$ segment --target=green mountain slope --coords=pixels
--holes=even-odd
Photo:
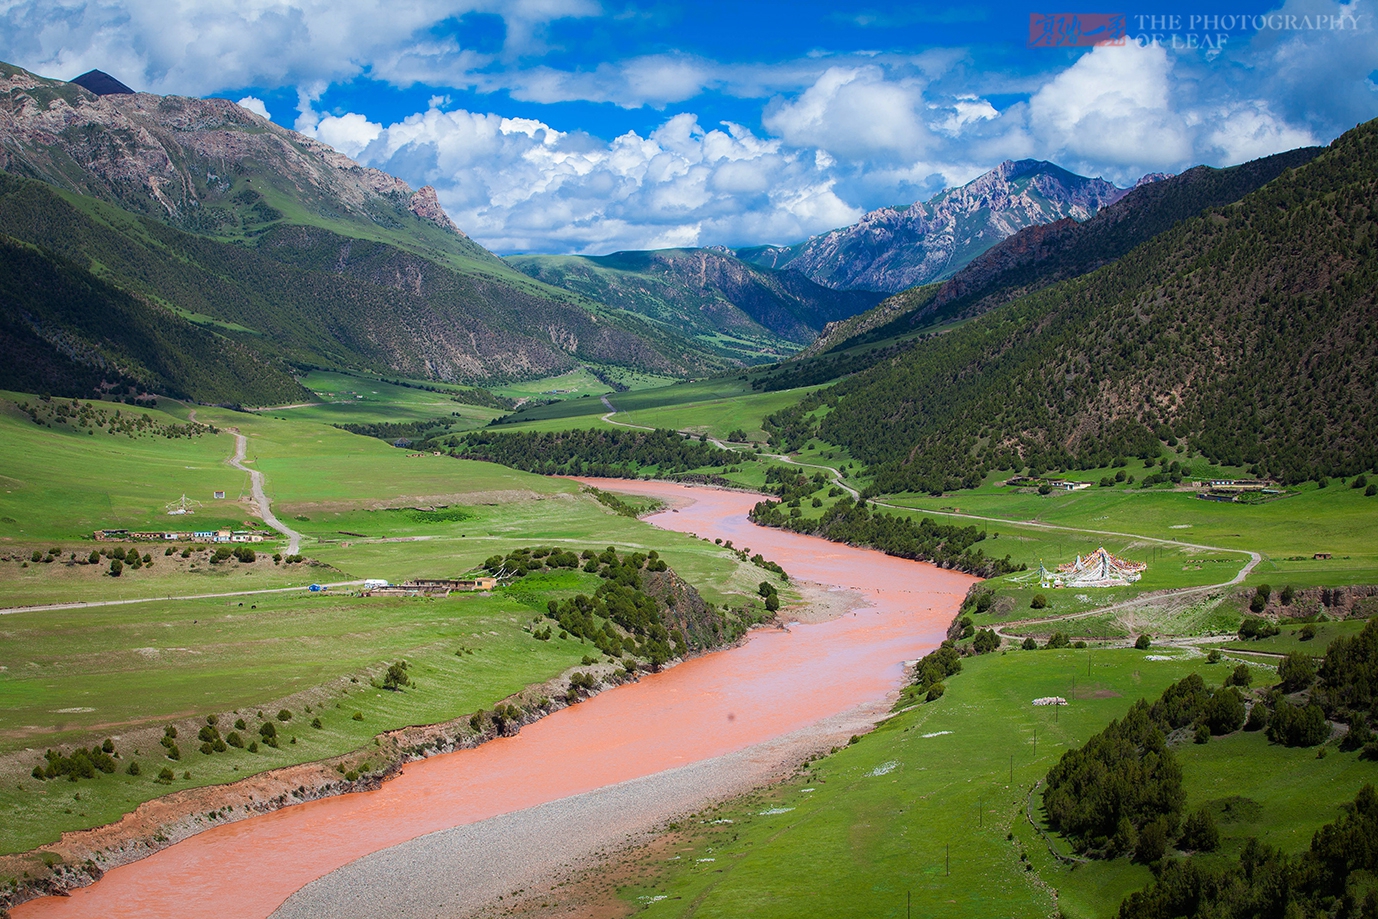
[[[387,244],[344,237],[318,227],[276,227],[262,234],[253,248],[188,234],[150,218],[138,217],[90,198],[61,194],[45,184],[0,175],[0,232],[32,243],[90,269],[114,285],[206,325],[254,350],[299,364],[335,366],[476,381],[538,375],[570,368],[583,359],[676,372],[687,363],[665,355],[676,345],[651,328],[639,334],[577,305],[534,296],[491,279],[455,271]]]
[[[527,277],[467,238],[449,221],[428,187],[415,192],[393,176],[359,166],[322,144],[272,124],[226,101],[135,94],[99,97],[78,86],[0,64],[0,165],[8,175],[0,189],[0,230],[70,261],[146,303],[159,305],[267,357],[307,366],[333,366],[475,382],[542,376],[589,362],[616,364],[671,375],[700,373],[725,364],[669,329]]]
[[[1223,169],[1199,166],[1173,177],[1140,186],[1081,224],[1071,219],[1027,227],[982,254],[946,282],[903,291],[867,313],[831,327],[804,353],[819,354],[880,340],[944,322],[971,317],[1062,280],[1083,275],[1117,259],[1145,241],[1205,209],[1235,202],[1290,169],[1305,165],[1323,149],[1309,146]]]
[[[599,257],[569,256],[509,256],[509,263],[534,278],[646,318],[723,355],[752,364],[779,357],[812,340],[827,323],[867,310],[881,295],[863,291],[839,291],[826,288],[793,271],[779,271],[748,264],[726,253],[708,249],[672,249],[651,251],[621,252]]]
[[[7,237],[0,237],[0,382],[0,389],[88,397],[104,385],[131,386],[204,402],[245,401],[254,404],[283,403],[311,397],[279,362],[265,361],[249,349],[157,307],[152,307],[104,282],[77,265]]]
[[[1093,467],[1120,455],[1157,454],[1163,442],[1195,451],[1220,464],[1254,466],[1259,473],[1295,481],[1372,469],[1378,462],[1378,250],[1378,121],[1348,132],[1309,164],[1286,173],[1235,204],[1206,211],[1145,243],[1110,266],[1024,297],[843,382],[825,397],[833,406],[816,431],[874,467],[878,491],[937,490],[973,483],[991,469]]]

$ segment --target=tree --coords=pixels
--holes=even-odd
[[[1239,638],[1246,640],[1265,638],[1275,636],[1280,633],[1280,628],[1275,624],[1267,620],[1256,617],[1245,617],[1238,630]]]
[[[407,672],[407,663],[403,660],[390,665],[382,683],[383,688],[392,691],[397,691],[412,684]]]
[[[1293,693],[1309,687],[1316,677],[1315,663],[1310,656],[1300,652],[1291,652],[1279,663],[1278,672],[1283,693]]]
[[[1045,649],[1060,649],[1068,647],[1070,643],[1069,637],[1064,633],[1059,631],[1052,634],[1047,641],[1045,645]]]
[[[118,559],[112,559],[109,568],[109,572],[112,577],[120,577],[123,571],[124,565],[122,561]]]
[[[1313,702],[1301,708],[1285,702],[1276,705],[1268,724],[1267,735],[1269,740],[1287,746],[1308,747],[1323,743],[1329,738],[1331,727],[1319,705]]]
[[[1027,637],[1021,644],[1021,649],[1028,651],[1036,650],[1038,646],[1036,640],[1032,637]]]
[[[1150,648],[1151,644],[1151,640],[1147,634],[1140,634],[1135,641],[1134,647],[1139,650],[1146,650]]]
[[[1246,713],[1243,696],[1234,687],[1225,687],[1213,694],[1210,700],[1205,706],[1204,722],[1212,735],[1221,735],[1235,732],[1244,724]]]
[[[972,643],[972,648],[977,655],[993,652],[1000,647],[1000,639],[994,630],[982,630],[977,632]]]
[[[1200,852],[1214,852],[1219,846],[1219,832],[1214,820],[1208,811],[1203,808],[1190,814],[1184,822],[1179,844],[1180,848]]]
[[[1162,855],[1155,851],[1160,837],[1163,848],[1180,815],[1185,798],[1181,770],[1145,700],[1138,701],[1121,720],[1114,721],[1080,748],[1068,751],[1048,774],[1044,804],[1051,826],[1065,834],[1079,852],[1137,851],[1152,861]],[[1148,851],[1138,846],[1147,831],[1152,835]],[[1150,832],[1148,827],[1161,819],[1163,823]]]
[[[1231,674],[1226,679],[1224,686],[1237,686],[1243,688],[1247,688],[1252,683],[1252,672],[1247,664],[1241,663],[1235,667]]]

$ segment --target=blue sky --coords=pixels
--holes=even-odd
[[[1370,0],[1305,0],[1030,5],[1023,3],[625,2],[621,0],[420,0],[410,3],[289,0],[10,0],[0,3],[0,57],[45,75],[69,78],[94,66],[146,91],[229,98],[418,186],[430,183],[457,224],[496,252],[595,252],[674,245],[783,243],[854,221],[875,207],[913,202],[978,175],[1006,158],[1036,157],[1127,185],[1147,172],[1175,172],[1198,163],[1226,165],[1309,143],[1325,143],[1354,124],[1378,116],[1378,39]],[[1114,47],[1028,48],[1030,15],[1068,10],[1125,14],[1126,42]]]

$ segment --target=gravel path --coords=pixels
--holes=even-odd
[[[598,863],[615,852],[647,841],[655,829],[670,818],[696,811],[710,803],[744,793],[786,775],[808,755],[843,744],[853,734],[867,730],[889,710],[889,700],[882,700],[740,751],[475,823],[423,836],[357,860],[300,889],[272,914],[272,919],[323,919],[328,916],[355,919],[454,919],[472,915],[519,890],[543,889],[577,870]]]
[[[261,517],[268,526],[289,538],[288,555],[295,555],[299,553],[302,536],[285,525],[273,514],[263,486],[264,478],[263,473],[243,465],[247,450],[247,438],[237,431],[232,431],[236,441],[236,453],[226,461],[232,466],[248,473],[251,478],[253,495],[259,510]]]

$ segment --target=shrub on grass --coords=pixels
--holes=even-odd
[[[363,721],[364,717],[361,711],[356,711],[352,717],[352,720],[357,721]]]
[[[1238,631],[1239,637],[1244,640],[1252,640],[1270,637],[1280,634],[1280,628],[1275,624],[1267,620],[1256,617],[1246,617],[1241,624]]]
[[[1027,637],[1021,644],[1021,648],[1026,651],[1036,650],[1038,646],[1036,640],[1032,637]]]
[[[141,774],[141,768],[139,762],[136,760],[131,760],[126,771],[129,776],[137,776]]]
[[[1148,650],[1151,646],[1151,640],[1147,634],[1140,634],[1135,641],[1134,647],[1139,650]]]
[[[1059,631],[1052,634],[1044,645],[1045,649],[1062,649],[1068,647],[1070,643],[1069,637],[1064,633]]]
[[[1207,655],[1207,664],[1215,664],[1220,662],[1223,656],[1219,649],[1211,649]]]
[[[1041,593],[1037,593],[1033,595],[1029,608],[1039,610],[1047,608],[1049,604],[1047,597]]]
[[[255,753],[255,754],[259,752],[259,745],[257,741],[251,741],[248,746],[247,749],[249,753]]]
[[[122,561],[118,559],[112,559],[109,568],[109,574],[113,577],[121,577],[123,572],[124,565]]]
[[[242,737],[238,732],[232,731],[226,736],[225,741],[228,745],[239,749],[243,749],[245,745]]]
[[[1078,852],[1134,852],[1150,861],[1162,856],[1155,853],[1160,837],[1162,849],[1180,814],[1185,798],[1181,770],[1145,700],[1138,701],[1121,720],[1114,721],[1080,748],[1068,751],[1048,774],[1044,805],[1051,826],[1068,837]],[[1143,849],[1143,835],[1151,833],[1147,849]],[[1148,829],[1162,819],[1157,829]]]
[[[175,776],[174,772],[169,767],[163,767],[160,771],[157,779],[160,783],[169,784],[174,780]]]
[[[290,721],[293,716],[291,710],[283,709],[278,712],[276,716],[279,721],[286,722]]]
[[[392,691],[398,691],[412,683],[407,673],[407,662],[399,661],[390,665],[382,683],[384,689]]]
[[[1298,632],[1299,640],[1304,642],[1313,640],[1317,633],[1316,625],[1310,624],[1305,624]]]
[[[941,682],[937,682],[930,686],[926,695],[926,701],[931,702],[935,701],[943,696],[945,692],[945,685]]]
[[[1248,665],[1241,663],[1235,667],[1231,674],[1225,679],[1224,686],[1237,686],[1243,688],[1247,688],[1252,683],[1252,672]]]
[[[323,725],[319,717],[314,717],[311,723],[311,726],[316,729],[322,729]]]

